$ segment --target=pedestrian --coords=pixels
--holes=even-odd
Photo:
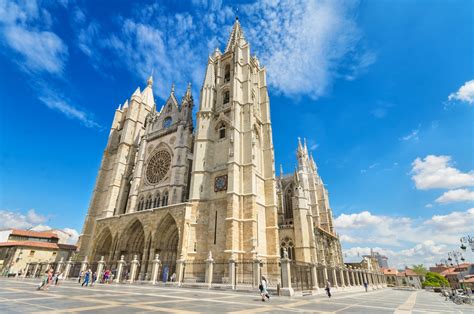
[[[263,302],[265,302],[265,298],[270,299],[270,297],[267,290],[268,284],[268,282],[264,275],[261,276],[261,281],[259,287],[260,292],[262,299]]]
[[[331,285],[330,281],[327,281],[326,287],[325,289],[327,294],[329,298],[331,298],[331,294],[330,289],[331,289]]]
[[[176,273],[173,273],[171,277],[170,276],[170,281],[173,282],[176,280]]]
[[[87,287],[88,286],[91,275],[91,271],[90,269],[86,271],[84,275],[84,279],[82,283],[82,286],[86,285],[85,286]]]
[[[97,278],[97,272],[93,272],[92,277],[91,285],[89,286],[91,286],[96,282]]]
[[[80,271],[78,279],[78,283],[81,283],[81,280],[84,274],[84,271]]]
[[[365,283],[363,284],[366,292],[368,292],[368,283],[367,282],[363,282]]]
[[[48,277],[48,271],[45,271],[44,275],[40,284],[37,288],[37,290],[38,290],[45,289],[43,288],[47,285]]]

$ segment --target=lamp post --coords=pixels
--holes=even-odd
[[[472,252],[474,252],[474,237],[467,235],[468,236],[461,237],[460,240],[461,244],[460,248],[464,251],[466,251],[467,248],[465,244],[469,244],[470,247]]]
[[[448,259],[446,259],[450,262],[451,266],[455,266],[453,265],[453,261],[455,261],[458,269],[459,271],[459,275],[457,276],[457,280],[459,283],[459,279],[463,279],[464,277],[461,270],[459,266],[459,261],[464,262],[465,260],[465,258],[463,257],[461,252],[453,251],[449,252],[448,253]]]

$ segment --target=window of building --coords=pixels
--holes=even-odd
[[[33,257],[35,255],[35,251],[33,250],[31,250],[29,254],[29,257]]]
[[[160,195],[159,193],[155,196],[154,203],[154,208],[156,208],[160,206]]]
[[[143,209],[144,205],[144,201],[143,197],[141,197],[138,203],[137,210],[138,211],[144,210]]]
[[[150,209],[151,208],[153,204],[152,203],[152,199],[151,195],[148,195],[146,202],[146,206],[145,207],[146,209]]]
[[[219,140],[220,139],[222,139],[226,137],[226,127],[224,123],[223,122],[219,124],[217,129],[218,131]]]
[[[226,83],[230,81],[230,66],[228,63],[225,67],[224,83]]]
[[[223,97],[223,104],[225,104],[229,103],[230,99],[230,93],[227,89],[225,92],[224,90]]]
[[[167,206],[168,204],[168,191],[167,191],[165,192],[164,192],[162,200],[162,206]]]
[[[284,214],[286,219],[292,219],[293,217],[292,195],[293,196],[292,190],[292,186],[290,186],[290,187],[286,189],[284,197],[285,197],[284,204],[285,202],[285,209]]]
[[[291,261],[292,260],[295,258],[295,250],[293,240],[287,237],[281,242],[280,250],[280,254],[282,259],[284,256],[284,249],[286,248],[288,253],[288,257]]]
[[[164,119],[163,124],[163,128],[165,128],[165,129],[170,127],[172,123],[172,121],[171,117],[168,117]]]

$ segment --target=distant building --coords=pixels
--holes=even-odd
[[[57,233],[49,231],[36,231],[12,229],[0,230],[0,274],[7,276],[13,276],[33,271],[30,266],[37,264],[41,266],[41,269],[36,268],[35,272],[38,273],[51,267],[61,259],[66,260],[74,254],[77,248],[75,245],[66,244],[61,241]]]
[[[387,281],[387,285],[392,286],[403,287],[403,286],[407,287],[411,287],[417,289],[422,289],[422,283],[425,279],[425,277],[416,273],[412,269],[406,268],[403,270],[398,270],[395,268],[381,268]]]
[[[388,257],[384,256],[377,252],[372,252],[372,254],[370,255],[365,255],[362,257],[372,257],[376,259],[378,264],[380,268],[384,268],[387,269],[389,268],[388,263]]]
[[[466,284],[470,285],[470,278],[467,278],[469,281],[464,282],[464,280],[471,275],[474,275],[474,271],[472,265],[474,264],[467,263],[463,263],[458,266],[454,267],[450,267],[440,273],[443,276],[447,279],[451,287],[455,289],[459,289],[463,288],[461,283],[466,283]]]

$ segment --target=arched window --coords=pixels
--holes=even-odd
[[[165,129],[170,127],[172,123],[172,121],[171,117],[168,117],[164,119],[163,124],[163,128],[165,128]]]
[[[229,103],[230,99],[230,94],[229,90],[225,90],[227,91],[224,91],[223,96],[223,104],[225,104]]]
[[[286,189],[285,194],[285,201],[284,199],[285,204],[285,208],[284,215],[286,219],[292,219],[293,217],[293,212],[292,195],[293,197],[292,189],[292,185],[291,185]]]
[[[217,128],[218,134],[219,139],[222,139],[226,137],[226,126],[224,122],[221,122],[218,126]]]
[[[143,210],[144,202],[144,201],[143,197],[141,197],[138,203],[137,210],[138,211],[139,211]]]
[[[164,193],[162,199],[162,206],[167,206],[168,204],[168,191],[167,191],[165,192]]]
[[[146,205],[145,209],[150,209],[152,206],[152,196],[150,195],[149,194],[146,201]]]
[[[224,83],[226,83],[230,81],[230,66],[228,63],[225,67]]]
[[[156,208],[160,206],[160,195],[161,194],[157,193],[154,199],[154,206],[152,207]]]

